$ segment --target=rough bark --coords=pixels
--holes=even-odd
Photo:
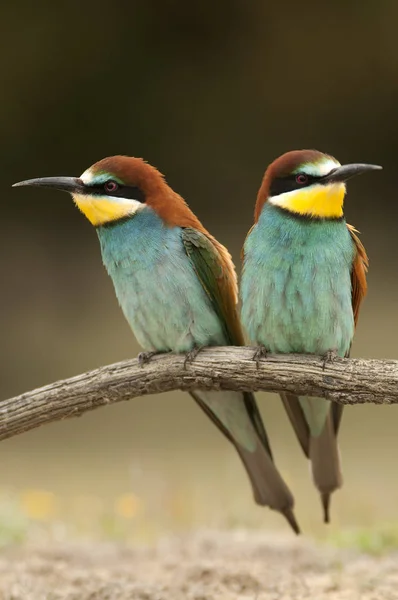
[[[303,395],[321,396],[343,404],[359,404],[366,403],[385,404],[398,403],[398,361],[392,360],[356,359],[337,359],[324,365],[321,357],[298,355],[271,355],[261,362],[258,369],[252,358],[255,349],[240,347],[205,348],[193,361],[184,367],[185,357],[171,354],[156,356],[142,368],[135,359],[107,366],[64,380],[57,382],[0,402],[0,441],[53,421],[78,416],[92,409],[140,396],[178,390],[191,390],[196,388],[216,390],[261,390],[273,392],[288,391]]]

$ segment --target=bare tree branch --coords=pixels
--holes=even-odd
[[[145,395],[178,390],[206,389],[211,390],[262,390],[275,392],[288,391],[303,395],[320,396],[344,404],[357,404],[366,403],[385,404],[398,403],[398,361],[390,360],[338,359],[324,367],[320,357],[299,355],[272,355],[262,361],[258,370],[252,359],[255,349],[239,347],[205,348],[193,362],[184,367],[184,356],[171,354],[156,356],[142,368],[135,359],[103,367],[66,380],[56,382],[46,386],[0,402],[0,441],[53,421],[78,416],[95,408]]]

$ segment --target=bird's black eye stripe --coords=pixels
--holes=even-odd
[[[301,189],[315,183],[322,183],[322,177],[318,177],[309,175],[305,173],[301,173],[297,172],[299,173],[289,175],[285,177],[281,178],[275,178],[272,182],[270,188],[269,196],[275,196],[295,190]]]
[[[106,195],[112,197],[117,197],[129,199],[136,200],[143,203],[145,202],[145,194],[142,189],[136,186],[130,186],[117,183],[117,186],[115,190],[111,191],[105,187],[106,181],[102,184],[90,185],[85,186],[85,194],[96,196],[94,195],[102,196]]]

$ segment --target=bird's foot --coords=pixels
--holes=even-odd
[[[333,363],[338,356],[338,355],[336,350],[329,350],[323,355],[322,360],[322,369],[325,370],[327,364],[329,363]]]
[[[154,351],[149,351],[147,352],[140,352],[138,356],[139,365],[142,367],[146,364],[150,362],[154,355],[161,353],[160,352]]]
[[[259,345],[256,350],[253,356],[252,360],[256,362],[256,367],[258,370],[261,359],[266,359],[268,354],[268,351],[265,346],[261,345]]]
[[[192,363],[200,352],[202,351],[205,346],[201,345],[203,346],[197,346],[195,347],[189,352],[185,355],[184,365],[184,369],[186,369],[188,363]]]

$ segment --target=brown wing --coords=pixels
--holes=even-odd
[[[237,310],[238,290],[236,272],[230,255],[226,248],[207,232],[191,228],[182,228],[182,237],[186,252],[193,265],[197,275],[217,314],[224,328],[227,342],[231,345],[244,345],[244,340]]]
[[[365,249],[359,238],[356,234],[358,233],[356,229],[347,223],[347,226],[351,235],[356,248],[356,254],[353,263],[351,278],[352,284],[352,302],[355,325],[357,324],[361,302],[365,296],[367,291],[367,283],[366,278],[369,262]]]

